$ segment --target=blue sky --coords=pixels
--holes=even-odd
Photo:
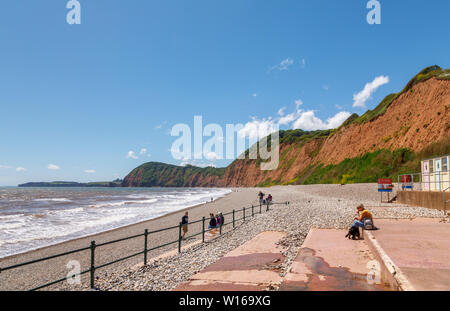
[[[204,123],[232,124],[254,122],[276,123],[286,115],[292,121],[281,125],[282,130],[297,127],[308,129],[330,127],[351,112],[361,114],[377,105],[387,94],[401,90],[411,77],[426,66],[436,64],[449,69],[450,31],[448,21],[450,1],[401,1],[381,0],[381,25],[369,25],[366,21],[366,0],[263,1],[237,0],[220,1],[81,0],[81,25],[66,24],[66,0],[3,0],[0,5],[0,185],[15,185],[21,182],[63,180],[86,181],[109,180],[124,176],[137,165],[149,161],[158,161],[178,164],[169,151],[175,139],[168,134],[175,123],[192,124],[194,115],[201,115]],[[231,160],[214,161],[215,166],[226,166]],[[126,158],[130,150],[135,156]]]

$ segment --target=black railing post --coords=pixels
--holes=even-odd
[[[243,222],[245,222],[245,206],[243,209]]]
[[[182,236],[181,234],[182,224],[180,221],[179,226],[179,232],[178,247],[178,252],[181,253],[181,246]]]
[[[144,265],[147,265],[147,251],[148,233],[148,229],[145,229],[144,234]]]
[[[90,277],[90,288],[93,289],[94,289],[95,285],[95,247],[96,249],[95,241],[91,241],[91,247],[90,245],[91,254],[91,258]]]
[[[202,222],[202,243],[206,242],[205,241],[205,218],[203,215]]]
[[[251,206],[252,212],[252,217],[254,217],[254,206],[253,205]]]
[[[232,218],[233,226],[233,230],[235,227],[235,211],[233,208]]]

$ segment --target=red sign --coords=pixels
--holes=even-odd
[[[393,187],[392,183],[392,179],[378,179],[378,192],[392,192]]]
[[[392,183],[392,179],[378,179],[378,184],[387,184],[391,185]]]

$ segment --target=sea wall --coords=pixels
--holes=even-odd
[[[397,194],[397,199],[398,203],[435,209],[443,210],[443,193],[435,191],[399,191]],[[450,199],[450,192],[447,192],[446,200]],[[447,204],[447,210],[449,210],[449,204]]]

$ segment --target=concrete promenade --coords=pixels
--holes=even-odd
[[[197,290],[213,290],[224,291],[277,289],[287,291],[371,291],[398,290],[450,290],[450,224],[437,218],[418,218],[414,219],[375,219],[376,225],[380,230],[366,231],[362,240],[351,240],[344,238],[346,231],[333,229],[311,229],[308,235],[286,275],[281,277],[276,266],[284,261],[283,250],[277,243],[287,235],[282,232],[263,232],[231,252],[192,277],[189,281],[182,284],[175,289],[184,291]],[[376,280],[371,271],[380,271]]]

